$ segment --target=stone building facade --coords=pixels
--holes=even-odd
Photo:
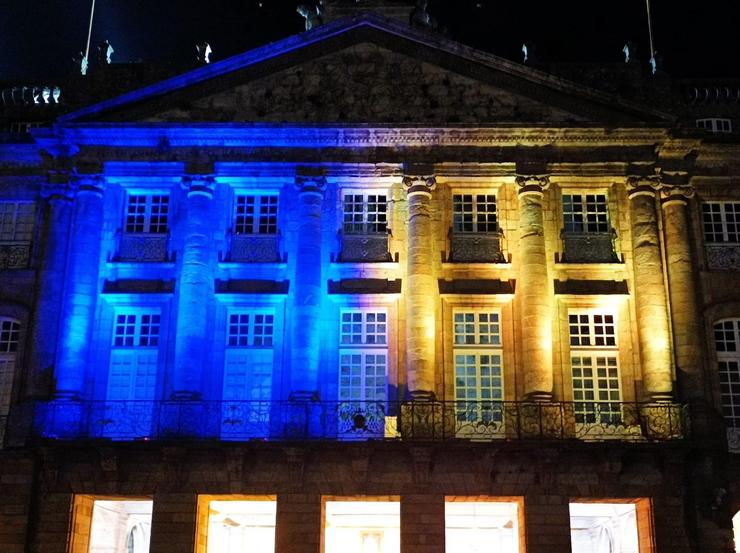
[[[272,528],[277,553],[334,551],[333,532],[353,516],[393,518],[382,530],[359,528],[362,550],[438,553],[476,542],[469,523],[455,526],[481,504],[494,510],[482,539],[501,538],[501,551],[732,552],[731,517],[740,507],[737,460],[740,394],[740,187],[740,145],[727,116],[690,118],[692,111],[640,104],[463,46],[430,32],[370,13],[363,13],[58,117],[52,124],[0,145],[0,359],[4,450],[0,451],[0,543],[4,552],[213,551],[215,527]],[[272,523],[212,522],[231,503],[264,505]],[[335,515],[333,510],[355,501],[368,510]],[[95,514],[106,510],[114,523],[100,531]],[[629,521],[630,530],[620,533],[615,517]]]

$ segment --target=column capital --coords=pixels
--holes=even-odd
[[[71,186],[69,174],[65,172],[50,171],[48,175],[48,182],[41,187],[40,194],[41,198],[48,202],[55,201],[71,201],[75,192]]]
[[[326,188],[326,178],[323,176],[296,175],[294,184],[298,191],[299,195],[308,194],[322,197]]]
[[[530,194],[541,194],[549,187],[550,183],[549,175],[516,175],[515,182],[519,190],[519,195]]]
[[[76,174],[78,173],[70,175],[70,188],[78,195],[82,193],[90,193],[102,196],[105,182],[104,176],[97,174]]]
[[[685,205],[691,197],[692,198],[695,194],[695,190],[693,186],[689,185],[664,185],[660,188],[661,204],[664,207],[677,202]]]
[[[436,177],[433,175],[404,175],[402,182],[407,191],[407,195],[411,196],[417,194],[422,194],[431,195],[431,193],[436,187]]]
[[[626,179],[627,190],[629,199],[632,199],[641,195],[647,195],[654,196],[656,191],[660,190],[663,185],[661,175],[629,175]]]
[[[182,189],[187,191],[188,197],[199,195],[204,196],[210,199],[213,197],[215,188],[215,179],[213,175],[205,174],[194,174],[192,175],[186,175],[182,177],[181,184]]]

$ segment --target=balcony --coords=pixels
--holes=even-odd
[[[29,268],[31,251],[31,243],[20,241],[10,241],[8,242],[0,242],[0,270],[17,269],[24,269]]]
[[[234,233],[228,235],[228,254],[225,261],[236,263],[276,263],[281,261],[279,249],[279,234],[238,234]]]
[[[388,245],[388,235],[385,231],[375,233],[340,233],[339,237],[341,245],[339,260],[341,262],[387,262],[392,261]]]
[[[563,250],[562,263],[617,263],[620,261],[614,246],[614,240],[616,236],[615,231],[598,233],[594,232],[590,233],[566,232],[564,231],[560,234],[563,241]]]
[[[164,233],[123,233],[119,234],[118,251],[114,260],[124,262],[150,263],[165,262],[170,261],[168,251],[169,235]]]
[[[689,438],[688,407],[670,403],[497,402],[485,401],[348,402],[326,401],[83,401],[58,400],[35,404],[33,435],[38,438],[65,440],[102,439],[124,441],[184,440],[265,441],[306,440],[361,440],[440,441],[459,440],[491,442],[498,440],[575,440],[600,442],[610,440],[636,442],[679,440]]]
[[[455,232],[451,230],[449,234],[450,242],[450,250],[449,261],[463,263],[505,263],[506,260],[502,250],[502,244],[503,234],[501,231],[491,232]]]
[[[740,270],[740,245],[736,244],[718,243],[706,243],[705,247],[708,269],[714,271],[733,271]]]

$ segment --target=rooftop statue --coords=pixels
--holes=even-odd
[[[308,31],[322,24],[323,24],[323,2],[320,0],[317,5],[299,4],[296,10],[305,20],[305,30]]]
[[[98,61],[110,64],[112,55],[114,53],[114,49],[107,39],[98,45]]]
[[[210,64],[210,55],[212,54],[212,50],[209,43],[205,42],[201,42],[196,44],[196,58],[198,63],[205,64]]]
[[[417,0],[416,6],[410,16],[410,24],[414,27],[422,27],[434,29],[438,27],[437,21],[428,13],[428,0]]]

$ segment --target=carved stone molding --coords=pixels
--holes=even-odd
[[[676,201],[687,203],[689,199],[695,195],[695,190],[693,186],[689,185],[663,185],[660,189],[660,194],[663,205]]]
[[[315,194],[323,197],[326,187],[326,180],[324,177],[302,176],[295,176],[295,185],[298,190],[299,194]]]
[[[436,177],[432,175],[407,175],[403,177],[402,182],[409,196],[420,193],[431,195],[431,193],[436,187]]]
[[[84,193],[92,193],[102,196],[105,184],[105,180],[102,175],[92,174],[75,174],[70,176],[70,183],[71,189],[75,191],[77,195]]]
[[[542,194],[545,190],[549,188],[550,180],[548,175],[516,175],[515,182],[519,190],[519,195],[524,194],[537,193]]]
[[[188,192],[188,196],[195,195],[202,195],[212,199],[215,191],[215,178],[211,175],[187,175],[182,178],[181,185],[184,190]]]
[[[661,175],[655,174],[657,175],[632,175],[627,177],[626,181],[628,196],[631,199],[640,195],[654,195],[656,191],[660,190],[663,187]]]

